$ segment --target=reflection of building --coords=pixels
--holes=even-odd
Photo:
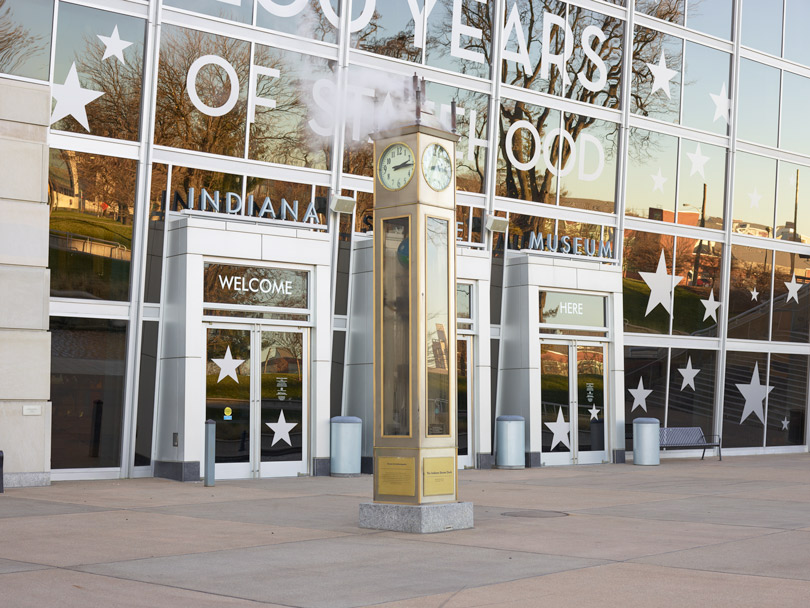
[[[784,3],[712,2],[712,19],[689,20],[701,2],[637,3],[631,20],[623,3],[559,1],[570,29],[569,87],[542,78],[542,31],[566,32],[546,19],[546,2],[461,2],[425,14],[428,28],[413,28],[409,14],[380,2],[353,36],[340,36],[316,3],[282,2],[291,11],[313,4],[313,18],[270,16],[262,2],[156,3],[78,0],[54,3],[59,11],[8,13],[42,38],[43,49],[16,48],[21,60],[1,82],[0,132],[30,139],[3,138],[4,179],[0,185],[0,275],[5,297],[0,323],[0,448],[6,451],[6,483],[35,484],[61,478],[152,475],[194,479],[202,460],[200,427],[206,415],[205,369],[217,382],[220,368],[206,355],[206,331],[240,332],[241,355],[252,373],[301,373],[300,459],[293,464],[255,460],[227,476],[319,474],[328,470],[329,444],[323,432],[333,414],[359,415],[371,429],[373,361],[372,236],[375,185],[368,133],[414,107],[408,89],[414,71],[427,80],[427,110],[445,120],[456,98],[461,139],[456,162],[457,280],[465,287],[465,319],[458,321],[470,369],[465,384],[469,466],[489,467],[495,416],[516,413],[528,419],[527,462],[546,463],[540,430],[557,420],[536,419],[543,379],[603,374],[605,443],[593,461],[620,461],[625,455],[625,430],[637,416],[652,415],[671,425],[701,427],[722,434],[728,455],[807,448],[810,341],[810,141],[803,130],[810,60],[787,12],[769,50],[746,38],[744,26]],[[439,323],[421,345],[438,375],[447,374],[450,327]],[[248,419],[261,394],[226,375],[219,384],[222,402],[239,401]],[[492,49],[489,9],[517,6],[503,49]],[[206,274],[207,263],[261,270],[236,274],[221,298],[206,296],[219,277]],[[408,319],[388,318],[400,331],[391,348],[405,370],[407,333],[425,311],[414,309]],[[736,385],[752,385],[755,368],[761,385],[773,388],[758,404],[748,404]],[[260,280],[278,270],[303,273],[289,288],[276,281],[262,297]],[[301,352],[281,340],[272,352],[262,348],[262,332],[294,333]],[[127,48],[104,58],[102,40],[116,27]],[[338,73],[348,74],[345,124],[338,124]],[[189,191],[197,199],[220,192],[218,214],[190,206]],[[571,254],[601,241],[611,243],[613,259]],[[601,28],[600,63],[594,63],[581,41],[597,37],[588,27]],[[353,213],[331,212],[332,193],[356,201]],[[559,380],[564,420],[571,424],[570,396],[578,392]],[[597,298],[601,308],[581,314],[570,294]],[[597,345],[605,360],[576,359],[580,345]],[[541,317],[540,291],[558,294],[560,303]],[[677,75],[665,81],[650,69],[661,60]],[[492,215],[507,219],[507,232],[486,228]],[[530,249],[532,232],[559,246]],[[726,114],[721,91],[740,91]],[[622,73],[626,50],[633,49],[633,74]],[[401,239],[392,233],[390,254],[397,265]],[[300,205],[282,221],[281,200]],[[257,415],[236,436],[256,434]],[[757,70],[769,73],[775,89],[754,76]],[[320,226],[304,221],[310,203]],[[415,223],[408,226],[411,239],[425,231]],[[540,344],[558,347],[540,360]],[[573,445],[570,462],[586,460]],[[780,111],[756,121],[769,106]],[[524,55],[515,28],[523,27]],[[409,286],[407,270],[395,280]]]

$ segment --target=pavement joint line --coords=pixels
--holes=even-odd
[[[761,574],[750,572],[737,572],[725,570],[720,570],[713,568],[692,568],[683,566],[671,565],[663,565],[651,563],[639,562],[635,562],[631,561],[622,562],[640,566],[646,566],[694,572],[700,572],[720,574],[737,577],[752,577],[760,579],[783,581],[798,581],[810,584],[810,578],[797,578],[767,574]]]

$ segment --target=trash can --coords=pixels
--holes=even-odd
[[[659,465],[660,459],[660,423],[658,419],[652,418],[638,418],[633,421],[633,461],[635,465]]]
[[[330,476],[345,477],[359,475],[361,470],[362,426],[362,421],[359,417],[349,416],[339,416],[331,418]]]
[[[496,468],[509,469],[525,469],[525,420],[523,416],[509,415],[503,415],[496,418]]]

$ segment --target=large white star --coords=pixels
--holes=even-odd
[[[599,420],[599,416],[600,410],[595,405],[590,409],[588,410],[590,414],[590,420]]]
[[[759,202],[762,198],[762,195],[759,194],[756,187],[753,192],[749,193],[748,195],[750,202],[750,208],[759,208]]]
[[[281,440],[285,442],[292,447],[290,436],[290,432],[298,423],[288,423],[285,418],[283,410],[281,410],[277,422],[273,423],[269,422],[265,424],[274,432],[274,436],[271,447]]]
[[[758,301],[758,297],[759,293],[756,288],[754,288],[750,290],[751,296],[751,300],[754,301]]]
[[[664,184],[668,179],[662,175],[661,169],[659,166],[657,174],[651,174],[651,177],[654,183],[653,186],[653,191],[660,190],[663,194],[664,190]]]
[[[643,383],[643,378],[640,377],[638,387],[635,389],[628,389],[634,399],[633,404],[631,408],[631,412],[640,406],[645,412],[647,411],[646,398],[653,392],[652,389],[645,389]]]
[[[678,370],[681,374],[683,378],[682,382],[681,391],[683,391],[685,387],[690,386],[694,392],[696,390],[694,382],[696,376],[701,370],[698,368],[692,368],[691,355],[688,359],[686,368],[678,368]]]
[[[657,64],[646,63],[654,78],[652,86],[651,94],[653,94],[658,90],[662,90],[670,100],[671,98],[670,88],[671,86],[670,80],[677,74],[678,71],[667,68],[665,55],[663,49]]]
[[[736,386],[745,399],[745,403],[744,408],[740,422],[741,425],[751,413],[754,413],[764,425],[763,402],[766,396],[772,391],[774,387],[760,384],[760,380],[758,368],[758,363],[755,363],[750,384],[736,384]]]
[[[570,451],[570,438],[569,440],[570,423],[566,422],[561,408],[559,408],[556,422],[550,423],[543,423],[553,432],[552,444],[550,449],[553,450],[558,443],[563,443]]]
[[[731,104],[731,100],[728,98],[727,93],[726,84],[723,82],[720,93],[716,95],[710,93],[710,97],[715,106],[715,111],[713,119],[713,122],[720,118],[722,118],[727,125],[729,122],[729,113]]]
[[[237,367],[242,364],[245,360],[233,359],[229,345],[226,350],[225,358],[219,359],[212,359],[213,362],[220,367],[220,373],[217,382],[218,383],[226,377],[232,377],[238,384]]]
[[[705,181],[705,166],[710,157],[703,155],[699,142],[694,153],[687,153],[687,155],[691,161],[690,176],[698,172]]]
[[[786,303],[790,301],[792,297],[798,304],[798,290],[803,286],[796,282],[796,278],[794,273],[790,282],[783,282],[788,290],[788,295],[786,299]]]
[[[710,316],[717,323],[717,309],[720,307],[721,303],[715,300],[713,291],[713,287],[709,298],[705,300],[701,300],[701,303],[705,306],[705,311],[703,321],[706,321]]]
[[[117,25],[116,24],[110,37],[99,35],[97,36],[105,46],[105,51],[102,60],[115,56],[122,64],[126,64],[126,63],[123,53],[124,50],[134,43],[120,39]]]
[[[81,88],[74,61],[72,64],[64,84],[52,84],[52,96],[57,102],[50,120],[52,124],[71,114],[89,133],[90,129],[88,123],[85,106],[104,94],[104,92]]]
[[[660,303],[667,312],[671,314],[671,294],[672,288],[680,282],[683,278],[678,276],[674,277],[674,285],[670,276],[667,272],[664,250],[662,248],[656,272],[652,273],[648,272],[640,272],[639,274],[651,290],[645,315],[645,318]]]

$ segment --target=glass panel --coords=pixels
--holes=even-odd
[[[221,463],[250,462],[250,447],[251,331],[245,330],[209,329],[207,333],[206,392],[206,419],[216,420],[215,461]]]
[[[456,205],[456,240],[463,242],[469,241],[470,235],[470,207],[466,206]]]
[[[469,452],[469,445],[468,412],[471,402],[469,392],[471,389],[471,379],[468,374],[469,370],[468,353],[469,340],[457,340],[457,444],[459,456],[467,456]]]
[[[672,267],[674,244],[674,236],[628,230],[625,233],[623,268],[623,289],[624,331],[646,333],[669,333],[669,321],[672,308]]]
[[[637,128],[630,128],[629,140],[628,167],[626,202],[626,215],[651,219],[667,222],[675,222],[675,204],[677,180],[678,138]]]
[[[472,301],[472,285],[468,284],[457,284],[457,290],[456,297],[457,309],[456,313],[458,319],[471,319]]]
[[[778,186],[776,224],[776,239],[800,242],[805,244],[810,243],[810,168],[780,161],[778,171]]]
[[[618,124],[575,114],[565,113],[564,117],[561,166],[560,173],[560,205],[608,213],[613,213],[615,208],[615,197],[617,158]]]
[[[782,1],[766,0],[743,0],[742,5],[742,23],[741,44],[777,56],[781,56],[782,10]]]
[[[385,56],[417,63],[422,62],[424,0],[419,0],[415,3],[407,2],[394,3],[390,2],[386,3],[383,10],[375,10],[370,22],[362,29],[353,33],[352,38],[352,46],[359,49]]]
[[[554,219],[524,214],[509,213],[508,248],[513,250],[530,249],[557,251],[561,251],[559,238],[557,234],[556,222]],[[547,240],[551,237],[550,246]]]
[[[253,5],[253,0],[214,0],[163,0],[163,5],[169,7],[175,7],[223,19],[231,20],[246,23],[252,23]]]
[[[491,58],[492,21],[493,3],[466,0],[462,2],[445,0],[434,4],[428,18],[426,61],[427,65],[482,78],[489,77]],[[422,6],[422,0],[417,3]]]
[[[732,0],[687,0],[686,27],[711,35],[728,40],[731,36],[732,20]]]
[[[245,133],[247,117],[247,97],[250,72],[250,43],[166,24],[162,26],[158,79],[154,142],[160,145],[243,158],[245,151]],[[190,79],[195,84],[187,89],[187,83]]]
[[[140,358],[138,400],[134,461],[134,466],[148,466],[151,462],[153,423],[156,397],[155,391],[158,348],[158,322],[146,322],[142,323],[142,338]]]
[[[712,228],[719,230],[723,228],[724,204],[727,158],[727,150],[721,147],[682,140],[680,159],[680,177],[678,199],[679,204],[678,223],[682,224]]]
[[[633,81],[631,85],[631,112],[675,123],[679,122],[681,94],[681,74],[684,44],[682,39],[646,28],[636,27],[634,42],[633,71]]]
[[[667,381],[668,355],[668,349],[634,346],[627,346],[625,350],[625,450],[633,450],[633,419],[641,417],[656,418],[663,423]]]
[[[685,16],[685,0],[668,0],[664,1],[658,0],[636,0],[635,8],[637,12],[653,16],[654,17],[683,25]]]
[[[553,426],[559,424],[570,424],[569,361],[569,345],[541,344],[541,419],[543,424],[542,435],[542,452],[570,452],[570,425],[568,431],[561,427]],[[554,433],[555,428],[558,432]],[[561,440],[564,436],[565,441]]]
[[[123,321],[50,317],[51,343],[51,397],[52,405],[51,469],[77,468],[120,467],[122,422],[124,410],[124,392],[127,322]]]
[[[576,349],[577,355],[578,431],[578,450],[583,451],[601,451],[605,449],[604,353],[604,348],[600,345],[595,346],[585,345],[577,345]]]
[[[337,257],[335,263],[336,269],[334,305],[334,313],[337,315],[347,315],[349,311],[348,309],[350,278],[352,243],[352,223],[353,219],[351,214],[339,214],[339,228]]]
[[[606,327],[605,313],[606,299],[601,296],[586,295],[575,293],[569,293],[549,291],[539,291],[540,311],[539,321],[541,324],[600,327]]]
[[[346,344],[346,331],[333,331],[331,367],[330,396],[330,417],[341,416],[343,411],[342,402],[344,381],[344,377]]]
[[[256,24],[261,27],[334,44],[337,39],[336,28],[339,22],[339,8],[340,0],[322,0],[318,2],[269,0],[258,0]],[[374,7],[374,0],[355,0],[352,4],[352,31],[365,28],[372,16],[368,9]]]
[[[355,222],[354,231],[361,233],[369,232],[373,230],[373,211],[374,197],[372,193],[361,192],[357,192],[357,202],[355,210]]]
[[[162,277],[162,264],[164,240],[165,220],[168,198],[167,185],[168,169],[167,165],[153,163],[150,190],[150,206],[148,227],[144,295],[145,302],[160,303],[160,297]]]
[[[806,23],[810,23],[810,4],[805,0],[786,0],[785,9],[785,30],[784,53],[785,58],[802,64],[810,67],[810,47],[807,43]]]
[[[767,354],[729,351],[727,355],[725,377],[722,442],[724,447],[762,447],[764,439],[765,400],[772,387],[772,382],[765,382],[768,368]]]
[[[721,243],[705,239],[692,239],[684,237],[677,237],[675,274],[677,283],[674,290],[673,334],[698,335],[704,337],[714,337],[718,335],[718,323],[722,319],[720,305],[726,298],[721,285],[721,264],[723,247]]]
[[[261,161],[328,170],[331,154],[332,122],[334,118],[336,86],[333,76],[335,63],[323,59],[256,44],[252,66],[255,89],[249,93],[255,97],[254,116],[248,116],[250,127],[249,158]]]
[[[671,354],[669,388],[669,398],[666,425],[672,427],[701,427],[705,435],[713,434],[715,378],[717,351],[673,349]]]
[[[145,20],[67,3],[59,4],[52,93],[55,103],[51,120],[54,129],[136,141],[139,137],[145,29]]]
[[[328,223],[328,188],[298,183],[248,177],[244,208],[245,216],[267,219],[276,219],[310,224],[314,227],[326,227]]]
[[[171,184],[173,192],[170,208],[173,211],[179,211],[183,209],[190,209],[221,213],[227,213],[227,196],[229,192],[241,195],[243,177],[239,175],[220,173],[191,168],[174,166],[172,169]],[[202,195],[204,188],[210,197],[216,199],[214,203]],[[276,201],[276,210],[279,205]],[[215,207],[215,203],[220,207]]]
[[[769,335],[770,317],[772,251],[762,249],[733,245],[732,249],[730,290],[728,300],[729,304],[728,337],[733,338],[767,340]]]
[[[427,435],[449,435],[451,430],[450,419],[450,358],[448,336],[450,317],[448,288],[450,281],[448,261],[449,253],[449,221],[428,217],[426,221],[426,291],[425,304],[426,308],[427,414]]]
[[[303,457],[303,437],[306,412],[303,392],[305,379],[305,373],[303,357],[303,334],[296,332],[261,332],[261,410],[260,417],[261,439],[261,461],[301,461]]]
[[[777,143],[779,112],[780,82],[780,70],[743,58],[740,62],[740,75],[738,113],[738,139],[776,147]]]
[[[784,71],[783,76],[783,89],[781,115],[781,127],[779,147],[810,156],[810,123],[807,119],[807,101],[810,97],[810,78],[806,78]]]
[[[129,295],[136,173],[137,161],[61,150],[51,148],[50,153],[50,165],[48,187],[50,222],[49,264],[51,279],[51,296],[126,301]]]
[[[305,271],[277,268],[240,266],[223,264],[205,263],[203,299],[205,303],[266,306],[301,309],[308,307],[308,285],[309,273]]]
[[[411,388],[410,365],[410,273],[409,217],[382,221],[382,233],[378,238],[382,239],[382,291],[381,314],[382,349],[382,403],[383,407],[382,434],[387,435],[410,435],[410,394]]]
[[[771,237],[773,232],[774,195],[776,190],[776,161],[774,160],[741,152],[737,152],[736,158],[732,228],[735,232],[754,236]]]
[[[807,255],[782,252],[776,251],[775,256],[775,266],[772,329],[771,339],[776,341],[807,342],[810,337],[810,287],[806,287],[810,280],[810,262]]]
[[[769,383],[775,387],[768,397],[766,446],[804,445],[805,441],[805,425],[807,406],[808,357],[804,355],[775,353],[771,355]]]
[[[0,73],[10,74],[47,81],[49,77],[49,68],[54,0],[0,0]]]
[[[686,126],[724,135],[728,132],[730,97],[729,88],[730,66],[730,54],[690,42],[685,43],[685,73],[683,77],[683,110],[682,122]],[[743,99],[741,90],[740,99]]]

